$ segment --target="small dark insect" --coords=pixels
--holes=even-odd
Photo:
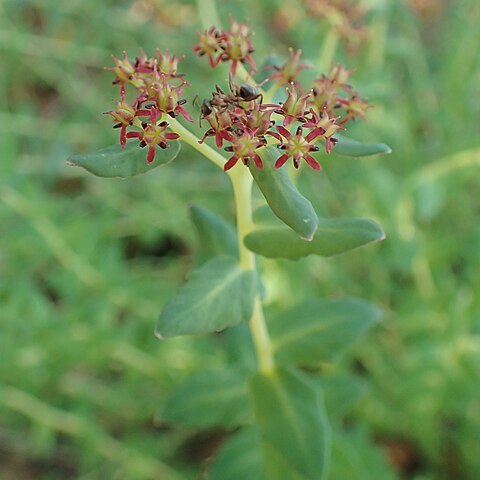
[[[264,102],[263,101],[263,96],[258,90],[255,86],[247,83],[241,84],[238,88],[233,82],[233,77],[230,72],[229,79],[229,85],[231,94],[237,101],[253,101],[260,97],[260,103]]]
[[[201,105],[201,115],[199,121],[199,125],[201,128],[201,121],[207,117],[213,112],[213,108],[210,100],[206,99],[204,99]]]
[[[254,85],[245,83],[238,86],[234,84],[232,75],[230,73],[229,80],[230,93],[226,94],[220,86],[216,85],[216,90],[212,95],[209,107],[213,107],[219,111],[225,111],[230,105],[239,106],[243,102],[250,102],[259,98],[261,104],[263,101],[263,96]]]

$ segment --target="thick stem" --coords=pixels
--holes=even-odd
[[[224,157],[219,153],[208,145],[204,143],[200,144],[199,142],[199,138],[182,125],[175,118],[171,118],[168,120],[170,129],[180,135],[180,140],[188,144],[198,151],[204,156],[217,166],[223,170],[223,167],[226,161]]]
[[[237,232],[239,245],[240,265],[242,269],[256,271],[255,255],[244,246],[243,239],[253,228],[251,194],[253,179],[248,169],[239,163],[228,172],[233,186],[237,218]],[[271,371],[274,367],[273,349],[264,318],[261,300],[258,295],[255,300],[253,313],[250,322],[250,327],[258,361],[259,370],[263,372]],[[180,135],[180,140],[190,145],[223,170],[225,160],[223,156],[206,144],[198,144],[198,137],[184,127],[175,119],[169,119],[169,125],[172,130]]]
[[[248,169],[242,165],[238,164],[228,172],[233,186],[236,207],[238,240],[239,244],[240,262],[241,267],[247,270],[256,270],[254,254],[245,247],[243,243],[243,239],[249,232],[253,230],[251,194],[253,179]],[[261,300],[258,295],[255,300],[254,309],[250,323],[250,327],[258,361],[259,370],[263,372],[268,372],[274,368],[273,349],[264,318]]]

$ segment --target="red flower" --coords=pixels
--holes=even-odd
[[[231,112],[227,110],[219,111],[213,108],[212,108],[209,114],[202,117],[207,120],[211,127],[210,129],[206,131],[199,143],[203,143],[206,137],[215,136],[216,144],[218,148],[221,148],[225,139],[229,138],[233,126],[233,122]]]
[[[126,131],[127,127],[132,125],[135,119],[136,111],[129,103],[123,101],[117,103],[117,109],[105,113],[113,116],[115,124],[113,128],[120,128],[120,145],[125,148],[126,142]]]
[[[222,32],[220,36],[221,40],[220,48],[224,51],[218,58],[222,61],[232,61],[230,71],[232,75],[235,75],[238,62],[245,63],[249,63],[253,70],[256,71],[256,65],[251,55],[254,51],[253,45],[250,39],[252,33],[249,27],[244,23],[238,23],[231,17],[231,25],[229,30]]]
[[[138,138],[140,141],[140,146],[143,147],[148,146],[147,162],[151,163],[154,161],[156,153],[156,145],[164,149],[169,145],[168,140],[174,140],[180,137],[177,133],[171,132],[165,132],[168,126],[167,122],[163,121],[159,125],[143,123],[141,132],[130,132],[125,136],[128,138]],[[157,118],[157,113],[152,113],[152,118]]]
[[[266,68],[269,69],[273,69],[277,72],[270,76],[268,80],[277,82],[281,86],[285,85],[289,85],[295,82],[297,78],[301,71],[310,68],[305,64],[300,63],[300,57],[302,52],[299,48],[295,54],[293,49],[289,47],[290,58],[282,67],[278,67],[273,65]]]
[[[193,47],[193,51],[197,53],[201,56],[206,55],[208,56],[211,67],[214,68],[218,65],[220,58],[215,59],[215,55],[220,51],[220,47],[221,41],[219,33],[214,26],[202,33],[198,32],[199,41],[200,42]]]
[[[130,82],[135,72],[135,68],[133,64],[127,59],[126,52],[123,52],[123,56],[122,61],[112,55],[112,57],[115,63],[115,67],[111,68],[107,68],[107,70],[111,70],[115,73],[116,77],[112,83],[115,84],[119,84],[120,86],[121,99],[125,100],[126,84]]]
[[[286,101],[282,104],[280,109],[276,110],[275,112],[284,116],[283,126],[288,126],[296,120],[300,122],[304,122],[307,111],[307,104],[311,96],[312,91],[298,97],[298,93],[293,83],[291,85],[291,90],[287,90],[288,97]]]
[[[232,61],[230,71],[235,74],[238,63],[249,63],[253,70],[256,70],[256,65],[251,55],[254,51],[253,45],[250,39],[252,34],[249,27],[244,23],[238,23],[231,17],[231,22],[230,29],[218,32],[214,26],[202,33],[198,32],[199,42],[193,48],[194,52],[198,53],[200,56],[207,55],[209,59],[211,67],[215,68],[220,61]]]
[[[226,151],[232,152],[235,154],[224,164],[224,171],[228,171],[230,169],[241,159],[245,165],[248,165],[248,160],[252,158],[257,168],[262,169],[263,165],[261,158],[255,151],[258,148],[266,145],[265,139],[259,139],[256,135],[256,131],[248,129],[238,131],[236,136],[227,132],[226,139],[233,144],[225,148]]]
[[[292,156],[294,167],[299,169],[300,161],[303,158],[307,163],[309,165],[316,170],[320,170],[321,168],[320,164],[310,155],[310,152],[314,152],[319,150],[319,147],[313,144],[312,141],[323,134],[322,129],[318,128],[313,129],[305,138],[303,135],[303,131],[301,126],[298,127],[295,135],[291,134],[287,129],[281,126],[276,127],[280,135],[275,135],[282,143],[278,148],[286,151],[277,160],[275,164],[275,168],[279,168],[284,165],[289,158]],[[280,137],[283,136],[285,140]]]
[[[338,130],[342,130],[345,129],[336,123],[337,117],[330,118],[326,109],[322,113],[320,116],[312,109],[310,109],[311,117],[304,123],[304,127],[309,128],[318,129],[322,132],[321,135],[325,140],[326,146],[326,152],[330,153],[333,146],[336,145],[337,141],[333,136]]]

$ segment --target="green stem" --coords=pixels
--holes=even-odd
[[[253,230],[252,211],[251,192],[253,179],[248,169],[242,165],[238,165],[228,172],[232,182],[234,193],[237,217],[237,227],[241,268],[248,270],[256,270],[255,255],[244,246],[243,239],[248,233]],[[259,296],[255,300],[254,309],[250,323],[250,327],[255,348],[260,372],[266,372],[271,371],[274,367],[273,349],[264,318],[261,300]]]
[[[178,120],[171,118],[169,121],[169,126],[172,130],[180,135],[180,140],[190,145],[217,166],[223,170],[223,167],[226,161],[224,157],[219,153],[208,145],[204,143],[200,144],[199,142],[199,138],[178,122]]]
[[[221,29],[221,24],[218,13],[215,0],[197,0],[197,10],[200,21],[204,29],[207,29],[214,26]]]
[[[237,221],[237,230],[241,269],[256,271],[255,255],[244,246],[243,239],[253,228],[251,194],[253,179],[248,168],[238,165],[229,171],[229,176],[232,182],[236,207]],[[255,299],[253,314],[250,323],[250,327],[259,365],[259,370],[263,372],[271,371],[274,367],[273,349],[264,318],[261,300],[259,296]],[[223,169],[225,158],[208,145],[198,143],[198,137],[184,127],[175,119],[169,119],[169,125],[172,130],[180,135],[180,139],[194,148],[220,168]]]
[[[339,35],[336,26],[331,26],[323,42],[322,50],[317,63],[320,71],[328,71],[330,68],[337,49],[339,39]]]

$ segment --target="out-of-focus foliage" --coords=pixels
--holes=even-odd
[[[110,55],[159,48],[188,56],[182,65],[187,78],[198,87],[189,91],[190,98],[207,96],[211,72],[191,51],[199,24],[195,4],[185,1],[4,0],[0,5],[0,120],[0,468],[2,479],[98,479],[199,478],[200,472],[223,472],[211,459],[216,451],[224,456],[243,445],[222,428],[199,434],[193,425],[172,429],[163,414],[165,404],[185,377],[239,358],[250,364],[249,346],[240,327],[223,336],[182,337],[161,342],[152,336],[158,313],[191,269],[198,242],[189,219],[188,204],[196,202],[231,220],[232,208],[228,179],[186,147],[172,164],[127,180],[99,179],[64,164],[70,155],[112,145],[117,136],[104,112],[111,109],[116,94],[103,67],[110,65]],[[394,154],[371,159],[322,156],[322,173],[302,172],[296,179],[300,191],[313,202],[319,216],[374,217],[386,231],[387,241],[331,259],[308,257],[297,262],[264,260],[266,299],[272,312],[287,310],[313,294],[323,298],[360,297],[379,305],[387,312],[373,332],[342,357],[339,366],[322,365],[336,383],[345,377],[341,390],[321,384],[334,433],[331,480],[350,478],[382,480],[401,474],[416,480],[458,479],[476,480],[480,474],[478,443],[480,435],[480,259],[479,146],[480,90],[479,36],[480,4],[475,0],[458,2],[365,0],[365,29],[353,50],[340,39],[335,59],[357,69],[351,80],[375,108],[368,111],[368,120],[349,129],[348,136],[367,142],[385,141]],[[257,56],[288,55],[287,46],[303,49],[305,59],[313,66],[329,57],[321,47],[330,30],[331,18],[313,18],[302,1],[218,1],[221,18],[226,22],[230,11],[254,24]]]

